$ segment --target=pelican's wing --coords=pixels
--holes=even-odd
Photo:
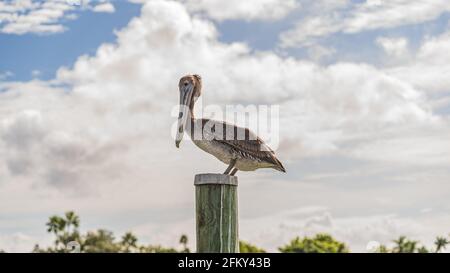
[[[207,122],[213,123],[213,127],[212,131],[214,135],[214,140],[226,145],[233,149],[234,152],[239,153],[242,157],[265,162],[273,164],[275,168],[285,173],[285,169],[280,161],[276,157],[274,151],[257,136],[247,128],[238,127],[238,126],[230,124],[224,122],[207,120]]]

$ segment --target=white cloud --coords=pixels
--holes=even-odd
[[[32,246],[34,245],[33,239],[32,237],[22,233],[16,233],[10,236],[0,236],[0,246],[1,246],[0,250],[6,251],[14,253],[19,252],[29,252],[32,250]]]
[[[4,1],[0,2],[0,12],[21,12],[35,7],[39,5],[31,0],[20,0],[18,1]]]
[[[326,37],[334,33],[356,33],[369,30],[393,28],[400,26],[415,24],[426,22],[435,19],[444,13],[450,12],[450,3],[446,0],[394,0],[390,1],[369,1],[351,4],[349,8],[338,11],[333,10],[326,13],[321,12],[307,17],[297,22],[293,29],[288,30],[280,34],[280,47],[300,47],[314,42],[320,38]]]
[[[94,6],[92,10],[95,12],[102,12],[109,13],[113,13],[115,12],[115,8],[113,4],[108,2],[104,3],[101,3],[97,5]]]
[[[65,16],[65,19],[71,20],[75,20],[78,19],[78,15],[74,13],[70,14],[69,14]]]
[[[426,133],[420,133],[416,132],[414,135],[397,137],[391,137],[383,138],[377,141],[362,144],[355,147],[354,152],[355,156],[380,162],[391,162],[400,165],[412,166],[412,165],[436,167],[441,165],[442,167],[450,165],[450,145],[444,136],[445,135],[450,136],[450,131],[447,127],[438,129],[441,132],[436,135],[434,134],[432,129],[428,128],[423,131]]]
[[[332,235],[337,239],[344,242],[349,245],[352,252],[368,252],[366,248],[367,244],[372,241],[376,241],[382,244],[391,245],[393,240],[401,236],[407,236],[413,239],[419,240],[428,246],[432,246],[433,238],[446,230],[438,228],[432,228],[410,218],[391,214],[381,215],[367,215],[356,217],[352,217],[346,216],[336,217],[326,208],[301,208],[296,210],[284,211],[280,213],[244,221],[242,223],[243,229],[241,232],[241,238],[256,244],[274,252],[278,251],[278,247],[288,244],[292,239],[298,236],[313,236],[318,233],[328,233]]]
[[[77,18],[77,14],[66,14],[77,9],[84,9],[91,8],[90,3],[96,1],[91,1],[83,0],[76,4],[65,0],[50,0],[46,1],[24,0],[18,1],[6,1],[0,3],[0,33],[15,34],[19,35],[29,33],[48,34],[64,32],[66,28],[63,24],[63,19],[67,19],[72,20]],[[114,12],[114,7],[110,2],[105,2],[99,4],[92,8],[96,12]]]
[[[232,102],[281,104],[282,144],[281,153],[288,158],[332,154],[342,149],[345,142],[359,140],[369,141],[385,130],[389,131],[404,127],[415,128],[433,122],[441,122],[430,112],[426,98],[408,84],[391,77],[368,65],[339,63],[328,67],[321,67],[315,64],[289,58],[284,59],[272,53],[252,53],[243,43],[223,44],[218,42],[215,27],[206,21],[189,17],[182,5],[167,1],[152,1],[144,5],[141,17],[133,19],[125,29],[119,32],[117,45],[107,44],[101,46],[94,57],[81,56],[72,69],[64,68],[59,70],[56,81],[72,85],[72,90],[68,93],[47,83],[36,81],[25,84],[10,84],[4,87],[10,91],[1,94],[9,103],[0,110],[5,120],[9,120],[14,113],[33,111],[39,114],[46,129],[46,139],[35,138],[39,150],[24,162],[26,168],[33,166],[32,162],[39,162],[40,178],[32,180],[57,186],[59,181],[70,187],[83,187],[89,174],[96,177],[97,186],[111,179],[102,174],[124,172],[133,166],[140,170],[143,151],[166,154],[164,163],[168,165],[180,156],[180,152],[154,149],[152,142],[172,146],[170,127],[173,121],[169,111],[176,102],[176,80],[188,71],[203,74],[205,84],[204,101],[210,103],[221,103]],[[11,160],[7,157],[3,159],[14,169],[19,169],[20,159],[31,153],[23,144],[18,151],[11,151]],[[143,168],[128,180],[139,179],[148,175],[152,176],[153,169]],[[113,159],[116,152],[127,158],[131,166],[118,167],[119,162]],[[39,104],[32,103],[38,94],[34,90],[39,90]],[[296,143],[286,150],[286,143]],[[212,166],[222,166],[213,162]],[[152,123],[151,127],[143,126]]]
[[[407,39],[403,37],[397,38],[382,37],[378,37],[376,40],[377,45],[381,47],[385,52],[388,55],[395,58],[401,58],[405,56],[408,52],[408,45],[409,43]]]
[[[6,71],[4,72],[0,72],[0,81],[3,80],[5,80],[13,76],[14,74],[10,71]]]
[[[406,0],[395,0],[393,1],[368,1],[362,4],[356,6],[355,11],[350,16],[349,20],[345,24],[345,32],[352,33],[358,32],[369,29],[388,28],[399,26],[424,22],[435,19],[442,14],[450,11],[450,3],[445,0],[416,0],[412,1]]]
[[[183,0],[189,10],[193,12],[200,12],[205,13],[208,17],[218,21],[231,20],[238,20],[238,19],[250,21],[251,20],[276,20],[284,17],[300,5],[297,0],[286,0],[282,1],[274,0],[249,0],[245,1],[237,0],[226,1],[216,0]]]
[[[59,79],[76,84],[74,90],[90,97],[113,100],[123,101],[121,90],[135,90],[128,94],[127,101],[150,95],[146,90],[152,90],[152,95],[159,98],[158,106],[168,105],[166,90],[172,89],[170,83],[181,75],[193,70],[203,75],[205,80],[205,102],[221,98],[224,102],[239,101],[245,103],[281,103],[283,111],[283,127],[294,128],[295,132],[281,132],[295,137],[300,136],[307,145],[301,145],[318,150],[336,146],[343,136],[347,138],[359,131],[369,134],[377,131],[380,126],[397,126],[406,122],[425,122],[432,118],[427,105],[419,93],[406,83],[386,75],[371,66],[355,64],[338,64],[323,68],[313,63],[283,58],[268,52],[252,54],[246,46],[238,43],[227,45],[218,43],[216,30],[208,22],[190,18],[184,10],[177,11],[177,20],[173,20],[167,13],[159,14],[152,11],[149,7],[164,4],[152,1],[145,5],[141,19],[132,21],[128,29],[119,33],[119,46],[104,45],[99,49],[95,58],[83,57],[76,63],[73,70],[61,69],[58,74]],[[336,131],[320,144],[318,136],[325,131]],[[157,67],[166,67],[169,62],[173,64],[171,70],[166,69],[160,71]],[[105,86],[110,90],[109,96],[96,90],[105,90]],[[258,92],[243,92],[239,90],[258,90]],[[262,75],[264,75],[264,85],[260,85]],[[171,6],[182,8],[171,3]],[[190,60],[196,60],[194,65]]]
[[[293,29],[288,30],[280,34],[280,43],[281,47],[287,48],[292,47],[309,45],[315,43],[315,39],[325,36],[338,31],[340,27],[336,20],[330,17],[320,16],[315,17],[310,17],[306,18],[301,21],[297,22]]]
[[[319,45],[314,45],[308,48],[308,53],[311,59],[315,61],[320,61],[320,60],[328,58],[332,56],[336,53],[336,50],[333,48],[326,47]]]
[[[245,1],[233,0],[228,1],[212,0],[175,0],[181,3],[192,13],[199,13],[205,15],[210,19],[217,21],[234,20],[238,20],[251,21],[255,20],[260,21],[270,21],[279,20],[285,17],[303,5],[300,0],[286,0],[282,1],[274,0],[249,0]],[[137,3],[147,3],[155,0],[129,0],[130,2]],[[335,0],[333,1],[321,1],[322,3],[326,3],[330,2],[331,5],[348,0]]]
[[[8,145],[13,147],[28,148],[31,143],[35,141],[40,142],[40,137],[44,132],[42,128],[42,118],[39,112],[31,111],[26,111],[13,118],[3,120],[2,138]]]
[[[388,73],[404,81],[408,81],[417,88],[431,92],[444,94],[450,92],[450,77],[448,77],[450,70],[450,54],[448,49],[450,46],[450,31],[448,31],[436,37],[430,37],[426,39],[415,54],[413,60],[389,69]]]
[[[9,12],[10,17],[6,19],[1,29],[1,32],[6,33],[22,34],[30,32],[35,33],[52,33],[64,31],[64,26],[58,23],[58,20],[64,16],[64,13],[73,9],[74,8],[63,1],[50,1],[41,3],[32,1],[25,1],[26,5],[22,5],[18,9],[17,4],[11,3],[4,4],[0,9],[5,12]],[[13,13],[10,11],[21,11],[18,13]]]
[[[41,71],[39,70],[32,70],[31,74],[33,78],[36,78],[40,76],[41,75]]]
[[[393,214],[377,214],[354,217],[345,215],[339,216],[334,215],[327,207],[301,207],[296,209],[285,210],[258,217],[243,217],[240,221],[240,239],[256,245],[270,252],[279,252],[278,248],[287,244],[296,237],[308,236],[312,237],[319,233],[328,233],[338,240],[345,242],[352,252],[363,253],[368,252],[367,248],[368,242],[375,241],[392,248],[393,241],[401,236],[406,236],[411,239],[418,240],[427,247],[432,247],[435,237],[445,235],[447,230],[438,223],[449,222],[444,215],[434,214],[430,208],[425,208],[414,214],[415,218],[411,217],[404,217]],[[178,239],[181,234],[187,234],[189,238],[193,238],[189,242],[190,249],[195,249],[195,219],[188,219],[169,224],[157,224],[152,222],[141,224],[132,228],[132,231],[145,241],[156,242],[169,246],[175,247],[179,246]],[[426,221],[434,224],[426,225],[421,221]]]

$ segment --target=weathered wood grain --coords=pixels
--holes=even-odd
[[[237,177],[220,174],[199,174],[195,176],[196,208],[196,224],[197,246],[197,252],[202,253],[235,253],[239,252],[238,234],[238,211],[237,188]]]

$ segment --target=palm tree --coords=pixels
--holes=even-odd
[[[429,251],[425,246],[421,246],[421,247],[417,249],[418,253],[429,253]]]
[[[48,222],[46,224],[47,228],[47,232],[55,233],[55,234],[57,233],[59,228],[58,221],[59,217],[57,216],[53,216],[51,217],[50,217]]]
[[[406,237],[405,236],[401,236],[401,237],[398,238],[400,239],[394,240],[394,242],[396,245],[396,247],[394,249],[396,252],[401,253],[404,251],[405,246],[404,246],[406,239]]]
[[[137,246],[137,238],[133,233],[129,232],[127,232],[122,238],[122,239],[121,243],[124,248],[124,252],[131,252],[130,249],[132,248],[136,248]]]
[[[435,252],[437,253],[441,252],[441,250],[445,249],[448,244],[450,243],[447,239],[448,238],[442,237],[437,237],[434,243],[436,247],[436,248]]]
[[[57,238],[61,237],[59,235],[60,232],[64,231],[65,228],[67,223],[66,220],[60,217],[56,216],[52,216],[46,224],[48,228],[47,227],[47,231],[55,234]],[[56,239],[55,242],[55,249],[57,249],[58,245],[61,241],[58,239]]]
[[[72,211],[69,211],[65,213],[66,220],[67,226],[67,232],[70,232],[70,228],[73,227],[74,230],[79,227],[79,225],[80,221],[78,216]]]
[[[402,236],[398,238],[400,239],[394,240],[394,243],[397,245],[393,248],[392,252],[395,253],[414,253],[418,251],[419,250],[418,245],[418,243],[420,242],[407,239],[405,236]]]
[[[183,234],[182,236],[181,234],[180,241],[179,241],[181,245],[182,243],[184,250],[183,248],[183,252],[184,252],[188,253],[189,251],[188,246],[187,248],[188,239],[187,235]]]
[[[48,228],[47,230],[48,232],[52,232],[56,234],[64,230],[67,224],[67,222],[63,218],[56,216],[52,216],[51,218],[50,216],[49,222],[46,224]]]
[[[417,248],[417,243],[419,242],[415,241],[407,241],[405,244],[405,253],[413,253],[415,252]]]

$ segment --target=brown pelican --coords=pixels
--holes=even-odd
[[[179,82],[180,104],[176,141],[176,147],[178,148],[186,129],[195,145],[206,152],[211,154],[221,161],[229,165],[224,174],[234,175],[238,170],[245,171],[252,171],[261,168],[272,168],[285,173],[285,169],[280,161],[276,157],[273,151],[258,137],[248,129],[240,127],[223,122],[207,119],[194,119],[194,105],[196,101],[201,94],[202,82],[200,75],[188,75],[181,78]]]

